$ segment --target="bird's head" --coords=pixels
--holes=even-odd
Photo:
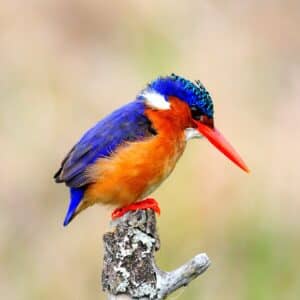
[[[160,77],[151,82],[147,87],[140,95],[140,98],[144,99],[144,100],[148,106],[155,110],[172,110],[170,99],[174,97],[183,102],[186,103],[189,109],[191,118],[191,124],[186,130],[186,135],[187,139],[200,137],[204,136],[206,138],[219,150],[244,171],[249,172],[248,168],[239,155],[214,126],[214,111],[213,102],[210,95],[200,81],[196,81],[194,83],[184,78],[174,74],[169,75],[171,76]]]

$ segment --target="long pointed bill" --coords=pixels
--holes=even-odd
[[[224,137],[222,135],[219,131],[206,125],[201,122],[197,121],[195,121],[198,130],[202,135],[208,139],[210,143],[211,143],[240,168],[246,172],[250,172],[249,168],[246,165],[240,156]]]

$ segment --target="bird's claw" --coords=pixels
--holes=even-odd
[[[139,202],[134,203],[125,207],[115,209],[112,213],[111,216],[113,220],[114,220],[121,217],[125,214],[130,211],[142,210],[151,209],[157,213],[159,216],[160,214],[160,208],[158,203],[155,199],[151,198],[148,198]]]

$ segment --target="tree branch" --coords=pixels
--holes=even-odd
[[[140,210],[128,213],[121,218],[111,223],[115,231],[106,233],[103,238],[105,250],[102,277],[102,284],[103,290],[107,292],[109,300],[154,299],[164,299],[170,294],[181,287],[187,285],[194,279],[206,271],[210,264],[210,260],[206,254],[199,254],[182,266],[171,272],[166,272],[162,271],[156,266],[154,258],[154,252],[159,250],[160,243],[156,227],[156,220],[155,213],[149,209],[147,210]]]

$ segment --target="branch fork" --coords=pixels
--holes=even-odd
[[[164,299],[173,292],[182,287],[187,285],[194,279],[206,271],[210,264],[210,260],[206,254],[199,254],[183,265],[175,270],[170,272],[166,272],[159,269],[156,265],[154,257],[154,253],[160,249],[160,241],[157,233],[155,213],[150,209],[145,210],[139,210],[127,213],[122,217],[112,222],[113,232],[106,233],[103,237],[105,251],[102,276],[102,286],[104,291],[108,293],[108,299],[111,300],[139,299],[144,300],[157,300]]]

